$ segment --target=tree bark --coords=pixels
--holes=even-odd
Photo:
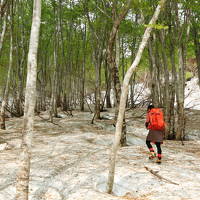
[[[128,1],[120,14],[117,18],[114,16],[113,16],[114,20],[111,32],[110,33],[107,50],[107,58],[111,73],[113,84],[115,95],[116,104],[115,113],[115,120],[117,119],[119,103],[120,101],[121,89],[121,85],[119,77],[119,71],[117,66],[118,64],[118,57],[116,60],[116,55],[114,49],[114,45],[119,42],[117,36],[119,27],[121,23],[121,22],[127,14],[130,7],[131,1],[132,0],[128,0]],[[126,126],[125,117],[124,115],[123,131],[124,129],[123,134],[120,141],[121,145],[124,146],[126,145]],[[115,16],[115,7],[113,7],[113,12]],[[116,45],[116,52],[118,47]]]
[[[86,22],[84,26],[83,39],[83,53],[84,51],[83,56],[82,68],[81,73],[81,83],[80,98],[80,107],[81,111],[84,111],[85,93],[85,73],[86,57],[86,50],[87,44],[86,46],[87,33],[87,29]]]
[[[157,71],[155,59],[155,55],[153,51],[153,40],[149,40],[148,45],[149,60],[150,64],[149,65],[150,67],[149,71],[150,69],[150,74],[151,80],[150,85],[151,83],[151,97],[152,103],[156,106],[158,106],[159,98],[158,86],[156,85],[158,84],[157,77]]]
[[[112,29],[110,33],[108,44],[107,53],[107,58],[109,66],[110,66],[112,78],[115,95],[117,106],[116,104],[116,109],[118,109],[119,102],[120,100],[121,90],[121,86],[119,78],[119,74],[117,66],[115,56],[116,58],[114,51],[114,46],[116,42],[116,38],[119,27],[122,20],[123,20],[127,13],[128,12],[131,1],[132,0],[129,0],[126,4],[128,5],[125,7],[124,8],[119,16],[119,17],[114,20]],[[118,113],[117,111],[116,114]]]
[[[168,133],[165,135],[166,139],[174,139],[175,137],[175,116],[176,118],[175,111],[175,102],[176,88],[177,74],[175,60],[175,43],[173,34],[171,30],[170,31],[170,60],[172,68],[172,76],[171,87],[170,92],[171,90],[170,97],[170,113],[169,113],[171,120],[170,118],[170,123],[168,129]]]
[[[96,77],[95,84],[95,115],[96,113],[95,117],[96,119],[100,119],[101,118],[100,114],[101,108],[100,102],[101,104],[101,88],[100,90],[101,80],[100,76],[101,74],[101,61],[102,63],[101,56],[101,50],[99,49],[100,50],[95,50],[94,62],[95,68],[95,79]]]
[[[170,118],[170,123],[168,129],[168,133],[165,135],[166,139],[175,139],[176,125],[176,109],[175,105],[176,91],[177,73],[176,64],[176,51],[175,53],[176,47],[176,43],[177,41],[175,36],[176,32],[175,28],[175,21],[173,16],[172,15],[172,10],[174,10],[174,3],[176,2],[168,2],[167,7],[168,5],[167,9],[170,23],[169,30],[169,49],[170,61],[172,68],[172,76],[170,88],[170,114],[169,112]]]
[[[177,123],[178,125],[176,134],[176,138],[177,140],[181,140],[183,141],[185,134],[185,118],[184,103],[185,93],[184,95],[185,87],[185,78],[186,58],[186,49],[189,36],[190,27],[189,22],[189,11],[187,10],[185,10],[184,15],[184,22],[181,26],[181,19],[178,18],[178,15],[176,20],[177,28],[179,31],[177,36],[178,42],[178,57],[179,63],[177,84],[176,85],[176,89],[177,111],[178,118]],[[175,12],[178,14],[178,3],[176,3],[175,6]]]
[[[57,117],[57,97],[58,97],[57,93],[58,83],[58,42],[59,22],[57,21],[57,17],[58,11],[54,4],[54,9],[55,27],[54,35],[53,52],[53,74],[51,88],[51,97],[50,104],[49,117],[51,122],[53,122],[53,117]]]
[[[29,184],[30,168],[31,150],[33,130],[34,118],[34,111],[36,100],[36,96],[37,62],[37,55],[39,39],[39,35],[41,16],[41,0],[34,0],[32,24],[31,31],[29,49],[28,57],[27,70],[27,75],[26,90],[25,97],[24,118],[23,125],[22,140],[21,151],[19,159],[19,170],[17,174],[16,187],[16,200],[29,200]]]
[[[101,118],[100,114],[101,108],[100,102],[101,104],[101,68],[103,57],[103,53],[105,36],[106,28],[103,33],[99,30],[95,30],[94,27],[91,22],[89,15],[88,7],[87,3],[89,2],[85,1],[85,7],[88,21],[90,29],[92,33],[92,37],[93,43],[91,46],[94,46],[93,58],[93,62],[95,67],[95,117],[96,119],[100,119]]]
[[[150,34],[152,30],[152,24],[153,24],[157,21],[161,8],[164,6],[165,0],[161,0],[155,11],[153,16],[149,23],[149,25],[146,29],[144,34],[140,45],[134,61],[126,73],[123,83],[122,93],[121,95],[119,109],[118,117],[116,127],[115,133],[115,137],[111,152],[110,157],[109,169],[107,189],[108,193],[111,193],[112,191],[114,181],[115,163],[117,152],[118,149],[121,136],[123,122],[125,110],[126,102],[128,93],[129,83],[131,77],[133,72],[138,65],[140,61],[143,51],[147,43],[150,36]]]
[[[192,32],[193,34],[193,38],[195,50],[195,54],[196,58],[198,74],[199,85],[200,87],[200,44],[199,40],[200,36],[199,32],[198,27],[196,24],[196,22],[193,22]]]
[[[2,31],[0,35],[0,56],[1,54],[2,48],[5,34],[6,30],[7,22],[7,16],[4,16],[3,21],[3,26]]]
[[[0,128],[5,130],[6,129],[5,120],[5,110],[9,100],[8,97],[9,99],[9,91],[11,76],[11,72],[13,61],[13,6],[12,4],[10,9],[11,11],[10,32],[10,48],[9,63],[7,75],[7,78],[6,85],[3,98],[1,106],[0,117]]]
[[[24,83],[24,79],[25,79],[23,75],[24,69],[25,69],[26,55],[28,53],[27,42],[25,36],[24,17],[25,13],[24,12],[24,6],[23,2],[18,2],[17,4],[18,12],[20,15],[18,18],[18,29],[21,30],[19,38],[17,38],[17,53],[18,63],[17,68],[18,66],[17,73],[18,77],[17,88],[17,92],[16,96],[15,105],[16,112],[18,116],[23,116],[24,112],[23,108],[24,98],[24,86],[23,88]],[[21,25],[20,22],[20,18],[21,20]]]
[[[184,99],[185,81],[185,69],[184,58],[185,60],[184,50],[185,50],[183,46],[181,45],[179,48],[178,54],[179,56],[179,73],[177,85],[177,103],[178,121],[177,120],[178,125],[177,129],[176,138],[178,140],[183,140],[185,131],[185,120],[184,103]]]
[[[168,62],[166,54],[166,50],[167,48],[165,44],[165,34],[164,30],[161,30],[159,33],[161,45],[161,51],[162,57],[164,68],[164,93],[163,100],[164,112],[166,125],[165,132],[165,136],[168,135],[169,135],[169,128],[170,120],[171,118],[169,112],[170,114],[170,105],[169,86],[169,75]]]
[[[112,107],[110,94],[111,92],[111,84],[110,77],[110,73],[107,62],[107,58],[105,61],[105,73],[106,87],[107,88],[106,91],[107,89],[106,94],[106,106],[107,108],[111,108]]]

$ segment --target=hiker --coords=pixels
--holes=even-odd
[[[145,125],[148,130],[149,130],[146,140],[146,144],[150,152],[150,154],[149,159],[153,160],[156,156],[156,153],[155,153],[152,145],[150,144],[153,143],[156,145],[157,149],[157,158],[156,163],[160,164],[161,162],[162,154],[161,145],[163,142],[164,133],[165,125],[163,114],[162,110],[159,108],[154,108],[154,105],[149,105],[147,109],[147,115]]]

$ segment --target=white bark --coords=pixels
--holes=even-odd
[[[5,36],[7,21],[6,23],[7,19],[7,17],[6,14],[4,18],[2,32],[0,36],[0,53],[1,55],[2,45],[3,47],[4,36]]]
[[[128,70],[126,74],[123,82],[122,91],[120,99],[119,111],[116,126],[114,143],[113,144],[110,157],[110,162],[108,178],[108,185],[107,183],[108,189],[108,193],[111,193],[112,191],[114,180],[115,164],[117,152],[119,145],[122,131],[123,119],[125,111],[126,101],[127,99],[129,82],[133,73],[135,69],[138,65],[140,61],[143,51],[147,43],[150,36],[150,34],[152,30],[152,25],[157,21],[161,8],[163,7],[166,0],[161,0],[155,11],[153,16],[149,23],[149,25],[146,29],[141,42],[137,53],[134,61],[131,66]]]
[[[30,164],[32,137],[33,131],[34,115],[34,111],[36,100],[36,87],[37,65],[37,54],[39,39],[39,35],[41,15],[41,0],[34,0],[32,25],[31,30],[28,58],[27,69],[28,67],[27,76],[26,88],[25,99],[24,122],[24,127],[22,139],[22,151],[20,155],[19,172],[17,173],[16,190],[16,200],[28,200],[28,196],[29,190],[28,186],[29,184]]]
[[[8,102],[9,91],[11,75],[11,71],[13,60],[13,30],[12,25],[13,27],[13,22],[11,19],[10,32],[10,50],[9,61],[9,65],[7,74],[7,78],[6,85],[3,98],[1,107],[0,116],[0,125],[1,123],[0,128],[2,129],[6,129],[5,124],[5,112],[6,106]],[[0,51],[1,53],[1,49],[2,45],[5,32],[6,26],[6,21],[5,19],[4,24],[2,35],[4,35],[1,37],[2,41],[0,41]]]

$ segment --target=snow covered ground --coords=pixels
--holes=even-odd
[[[105,193],[108,171],[109,155],[114,133],[114,128],[112,124],[112,120],[106,120],[96,121],[93,125],[90,123],[93,115],[88,112],[73,112],[74,116],[70,117],[61,112],[62,118],[55,119],[56,125],[43,120],[40,117],[36,116],[35,130],[33,142],[31,168],[30,191],[30,199],[33,200],[200,200],[200,140],[189,141],[185,141],[183,146],[179,141],[165,141],[163,145],[163,161],[161,165],[158,165],[154,162],[148,160],[148,153],[145,144],[145,137],[147,132],[144,126],[144,116],[141,117],[145,110],[135,110],[127,112],[128,134],[128,146],[119,149],[116,166],[116,171],[113,195]],[[15,200],[15,181],[18,164],[20,137],[22,125],[22,118],[13,118],[7,121],[8,130],[0,131],[0,141],[2,148],[0,152],[0,200]],[[104,116],[114,117],[113,111],[109,109],[109,112],[103,113]],[[197,113],[195,113],[193,119],[199,120]],[[41,116],[46,119],[48,117],[44,112]],[[192,132],[191,128],[187,130]],[[149,171],[153,170],[154,174]],[[192,111],[188,114],[192,115]]]
[[[198,84],[198,78],[192,78],[190,81],[186,82],[185,93],[185,107],[188,108],[199,110],[200,110],[200,88]]]
[[[145,143],[145,139],[147,132],[144,127],[145,111],[141,109],[131,110],[127,113],[128,146],[119,149],[116,166],[115,180],[113,194],[108,194],[105,192],[108,173],[108,166],[110,149],[112,144],[115,129],[112,124],[112,120],[114,116],[113,109],[103,113],[103,116],[109,120],[94,121],[96,123],[90,124],[93,116],[90,112],[81,112],[75,111],[72,118],[64,113],[59,113],[62,118],[55,119],[55,124],[50,123],[41,118],[48,118],[46,113],[41,114],[42,117],[36,117],[32,153],[31,168],[30,191],[30,200],[200,200],[200,130],[199,126],[200,118],[200,89],[197,83],[197,79],[194,78],[187,83],[185,90],[186,97],[185,102],[185,107],[195,109],[186,111],[186,138],[190,141],[184,141],[184,145],[177,141],[165,141],[163,145],[163,161],[161,165],[158,165],[154,162],[148,160],[148,153]],[[19,148],[22,126],[22,118],[11,118],[6,121],[7,131],[0,130],[0,200],[15,200],[15,182],[18,165]],[[141,94],[136,97],[135,101],[139,101],[143,98],[148,96],[148,89],[144,89],[144,86],[140,84],[135,87],[135,93]]]
[[[196,76],[189,81],[186,82],[185,93],[185,102],[184,104],[185,108],[200,110],[200,88],[198,84],[198,79]],[[146,86],[147,85],[143,83],[139,83],[134,86],[134,100],[135,104],[139,104],[143,101],[148,100],[150,93],[149,87],[148,89]],[[112,89],[111,92],[111,104],[114,105],[114,93]],[[94,94],[92,94],[90,98],[89,100],[88,98],[88,103],[92,104],[93,101],[94,103]],[[104,99],[105,93],[107,92],[103,91],[102,94],[102,99]],[[131,98],[130,96],[130,92],[129,93],[129,99]],[[92,98],[92,102],[91,100]],[[129,90],[130,91],[130,88]]]

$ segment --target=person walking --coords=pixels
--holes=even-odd
[[[165,124],[162,110],[159,108],[155,108],[153,104],[149,105],[147,109],[147,113],[145,125],[148,130],[149,130],[148,134],[146,138],[146,144],[149,150],[150,154],[149,159],[153,159],[156,158],[156,154],[153,147],[151,143],[153,143],[156,145],[157,151],[157,158],[156,163],[161,164],[162,152],[161,145],[163,142],[165,126]]]

